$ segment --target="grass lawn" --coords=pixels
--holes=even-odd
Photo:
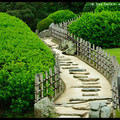
[[[111,54],[109,55],[113,55],[116,56],[117,59],[120,65],[120,48],[113,48],[111,49],[103,49],[107,52]]]

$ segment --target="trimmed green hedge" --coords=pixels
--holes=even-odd
[[[54,20],[50,18],[46,18],[42,20],[37,24],[37,30],[39,30],[39,32],[44,31],[42,30],[48,29],[50,24],[55,22],[54,21]]]
[[[55,24],[58,23],[65,21],[66,21],[73,18],[77,18],[77,15],[71,11],[69,10],[61,10],[57,11],[53,13],[52,13],[46,18],[50,18],[53,19]]]
[[[96,2],[86,2],[85,6],[84,4],[83,12],[94,12],[94,10],[96,7]]]
[[[68,31],[69,31],[75,35],[84,39],[91,42],[91,43],[104,48],[109,48],[120,47],[120,11],[115,12],[107,11],[103,11],[99,13],[86,13],[82,14],[82,15],[77,21],[73,21],[72,24],[68,25]]]
[[[30,107],[31,108],[34,108],[34,86],[35,74],[38,73],[44,73],[44,72],[49,70],[50,67],[53,68],[55,59],[50,49],[38,38],[37,34],[33,33],[26,23],[25,23],[21,20],[20,19],[13,16],[11,16],[6,13],[1,13],[0,11],[0,106],[9,109],[9,107],[11,112],[21,112],[28,111]]]
[[[102,2],[98,4],[95,10],[95,12],[108,11],[120,11],[120,2]]]

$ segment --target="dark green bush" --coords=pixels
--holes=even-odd
[[[86,2],[86,3],[83,8],[83,12],[94,12],[94,10],[96,7],[96,2]]]
[[[95,10],[95,12],[100,12],[104,10],[105,11],[120,11],[120,2],[102,2],[98,4]]]
[[[91,43],[101,47],[106,48],[120,47],[120,11],[113,12],[109,11],[103,11],[99,13],[86,13],[82,14],[82,15],[77,21],[73,21],[72,24],[68,25],[68,31],[69,31],[75,35],[80,37],[86,40],[86,41],[90,41]]]
[[[77,18],[77,15],[72,12],[73,11],[67,10],[60,10],[58,11],[57,11],[53,13],[52,13],[46,18],[50,18],[53,19],[55,24],[58,23],[65,21],[66,21],[73,18]]]
[[[42,30],[48,29],[50,24],[55,22],[54,21],[54,20],[50,18],[46,18],[42,20],[37,24],[37,30],[39,30],[39,32],[44,31]]]
[[[50,66],[52,69],[54,65],[54,57],[50,49],[40,40],[36,34],[32,32],[30,28],[23,21],[18,18],[9,15],[5,13],[0,13],[0,106],[7,107],[5,108],[9,109],[9,107],[11,112],[22,112],[27,111],[32,108],[33,108],[34,104],[34,84],[35,74],[38,73],[44,73],[44,72],[49,70]]]

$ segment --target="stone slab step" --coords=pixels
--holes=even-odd
[[[98,96],[98,93],[83,93],[82,96]]]
[[[61,115],[74,116],[78,116],[83,117],[89,112],[87,110],[81,111],[83,110],[76,110],[72,108],[68,107],[55,107],[56,111],[57,114]]]
[[[71,86],[71,88],[101,88],[101,86],[89,85],[83,85],[85,86],[82,85],[80,86]]]
[[[64,58],[66,56],[59,56],[59,58]]]
[[[89,75],[91,73],[87,72],[75,71],[69,71],[69,74],[78,74],[85,75]]]
[[[89,110],[90,108],[89,104],[87,103],[88,104],[85,103],[83,104],[77,104],[72,106],[73,109],[80,110]]]
[[[100,89],[96,88],[83,88],[82,91],[87,92],[92,92],[90,91],[95,92],[100,91]]]
[[[98,100],[111,100],[113,98],[109,97],[103,97],[91,96],[90,97],[86,96],[87,97],[83,96],[85,97],[74,97],[69,99],[69,101],[85,101]]]
[[[87,82],[91,81],[90,82],[94,81],[98,81],[100,79],[98,78],[90,78],[82,79],[84,78],[79,78],[79,80]]]
[[[82,82],[83,85],[90,85],[99,84],[101,82]]]
[[[68,58],[62,58],[64,59],[59,59],[59,61],[70,61],[72,59]]]
[[[72,64],[66,63],[60,63],[60,66],[70,66]]]
[[[84,75],[76,75],[76,74],[72,76],[75,78],[88,78],[88,76]]]
[[[77,68],[79,67],[75,67],[69,66],[71,67],[68,66],[66,67],[62,67],[62,69],[68,69]]]
[[[69,71],[82,71],[80,72],[84,71],[88,71],[86,69],[82,69],[78,68],[79,69],[69,69]]]
[[[60,63],[66,63],[64,64],[72,63],[74,63],[70,61],[68,62],[61,61]]]
[[[73,63],[72,65],[79,65],[77,63]]]
[[[84,103],[86,101],[69,101],[71,102],[66,104],[73,104]]]
[[[59,118],[82,118],[79,116],[72,116],[60,115]]]

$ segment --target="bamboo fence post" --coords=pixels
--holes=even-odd
[[[50,87],[52,91],[52,82],[53,84],[52,79],[52,69],[50,67],[49,69],[50,81]],[[53,98],[53,95],[51,95],[51,98]]]
[[[55,97],[57,93],[57,74],[56,76],[57,71],[56,66],[54,66],[54,70],[55,78],[54,76],[55,80],[54,79],[55,87]]]
[[[44,97],[43,92],[43,75],[44,74],[40,73],[40,81],[41,93],[41,99]]]
[[[36,74],[35,77],[35,103],[38,102],[39,98],[39,82],[40,84],[39,79],[39,74]]]
[[[48,72],[46,70],[45,74],[46,84],[46,93],[47,95],[46,96],[48,97],[48,83],[49,85],[48,80]]]

